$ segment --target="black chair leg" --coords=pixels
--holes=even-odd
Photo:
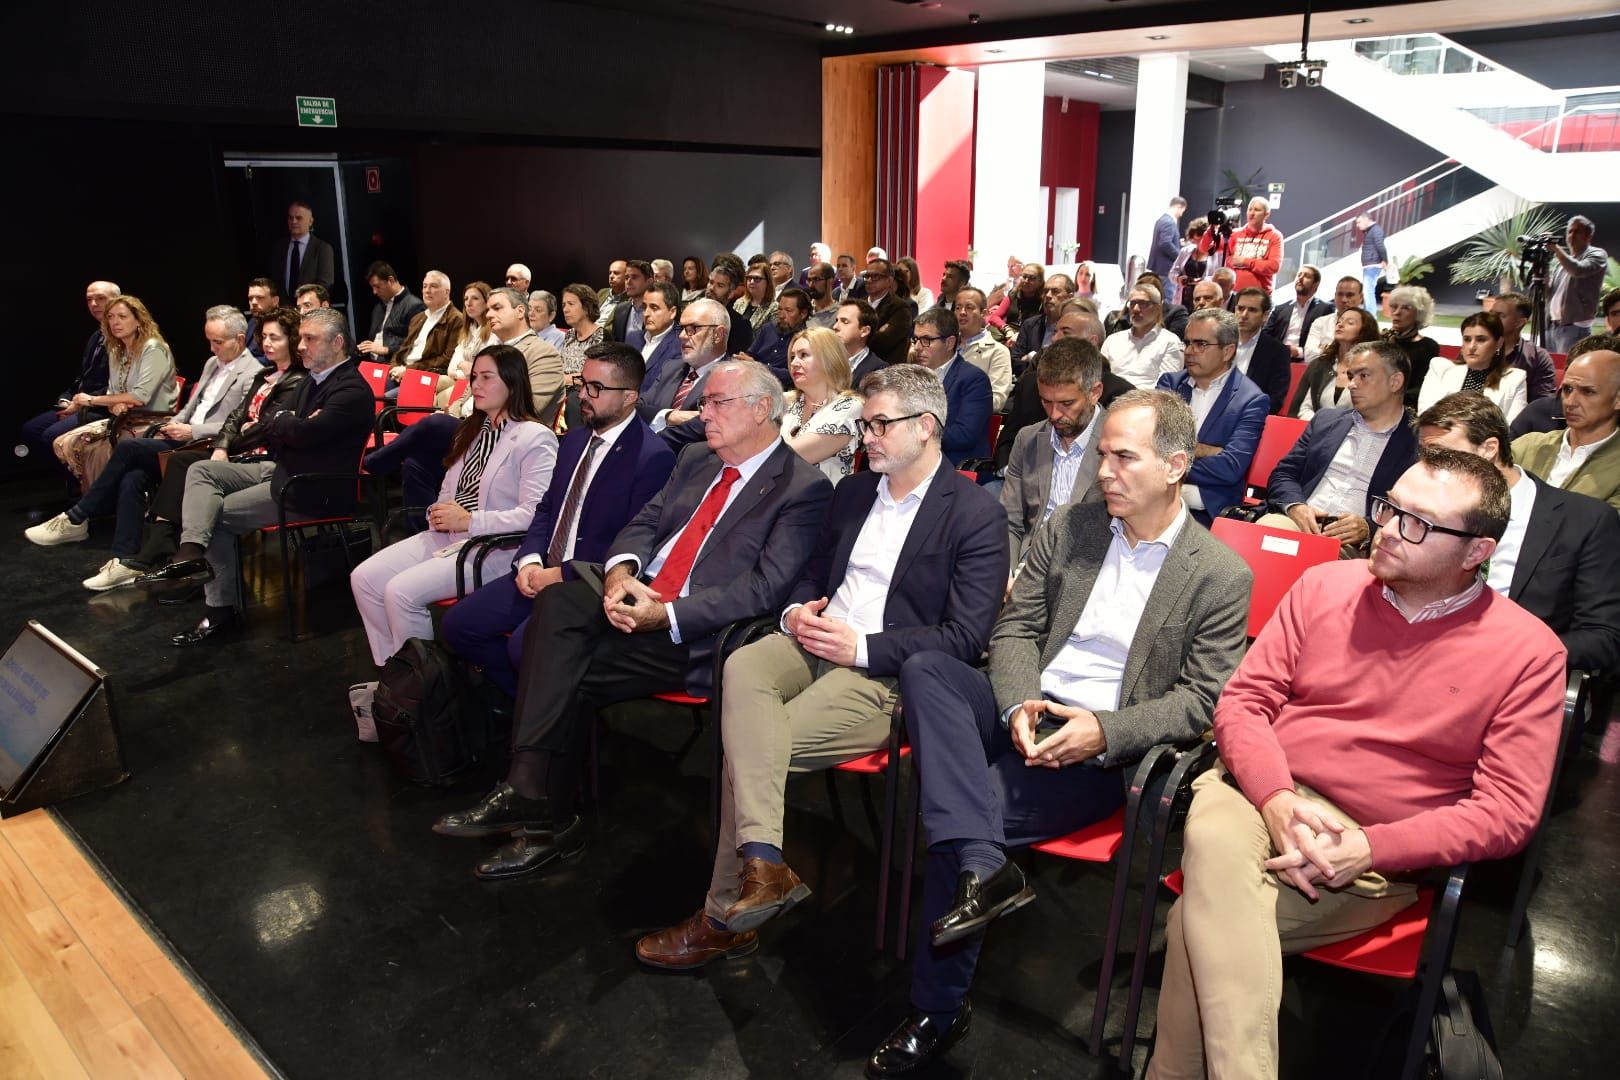
[[[907,955],[912,893],[920,816],[920,775],[914,767],[912,771],[910,798],[907,804],[907,816],[908,824],[905,842],[896,949],[896,959],[903,962]]]
[[[296,625],[296,615],[292,588],[290,554],[290,546],[288,540],[288,529],[284,527],[278,529],[281,557],[281,569],[283,581],[283,601],[286,612],[287,632],[287,641],[297,642]]]
[[[898,798],[898,786],[901,780],[900,760],[898,750],[898,729],[892,727],[888,750],[889,756],[884,775],[885,789],[875,927],[874,948],[880,952],[885,946],[893,859],[893,846],[897,823],[895,817]]]

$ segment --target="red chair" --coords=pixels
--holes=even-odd
[[[410,426],[434,410],[438,376],[435,372],[407,370],[401,378],[396,404],[399,410],[397,415],[400,426]]]
[[[358,364],[359,370],[371,385],[376,402],[376,411],[380,413],[385,404],[384,396],[387,389],[388,365],[378,361],[361,360]]]
[[[1309,364],[1302,362],[1295,362],[1290,364],[1290,382],[1287,396],[1284,402],[1285,409],[1292,402]]]
[[[1272,471],[1280,460],[1292,449],[1307,425],[1307,421],[1289,417],[1272,415],[1267,417],[1260,442],[1253,457],[1246,480],[1249,494],[1243,505],[1254,506],[1261,502],[1253,493],[1266,488]]]
[[[1337,561],[1340,555],[1340,543],[1330,537],[1283,530],[1229,518],[1216,518],[1210,531],[1241,557],[1254,573],[1247,630],[1248,637],[1254,638],[1269,619],[1282,598],[1307,568],[1318,564]]]
[[[995,457],[995,451],[999,434],[1004,418],[1001,414],[993,412],[990,417],[988,428],[988,443],[991,457]]]
[[[1440,344],[1438,347],[1438,355],[1447,359],[1455,361],[1460,359],[1460,345]]]
[[[185,398],[185,391],[188,380],[181,376],[175,375],[176,393],[176,402],[184,402]]]
[[[465,377],[455,380],[449,396],[449,401],[454,402],[460,398],[465,392],[469,385],[469,379]]]

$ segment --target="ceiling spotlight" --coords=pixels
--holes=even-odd
[[[834,24],[830,23],[825,25],[825,30],[828,32],[833,32],[837,29]]]
[[[1158,41],[1166,40],[1169,38],[1169,34],[1152,34],[1147,36],[1149,40]]]
[[[1344,20],[1346,23],[1352,25],[1361,25],[1369,23],[1373,20],[1368,17],[1356,17]]]
[[[843,33],[847,35],[851,35],[855,32],[853,27],[845,26],[843,29]]]

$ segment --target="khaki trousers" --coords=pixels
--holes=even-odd
[[[1347,938],[1383,923],[1416,900],[1415,885],[1389,881],[1371,871],[1339,891],[1318,888],[1320,899],[1314,903],[1261,865],[1275,854],[1268,830],[1259,812],[1219,766],[1196,779],[1185,830],[1183,862],[1186,890],[1169,912],[1164,980],[1158,1007],[1158,1038],[1146,1075],[1149,1080],[1216,1077],[1226,1080],[1276,1077],[1278,1070],[1277,1016],[1282,994],[1282,958]],[[1302,786],[1299,794],[1332,805]]]
[[[877,750],[886,744],[896,691],[896,679],[868,677],[864,670],[841,667],[811,656],[787,635],[775,634],[736,652],[725,662],[721,725],[725,757],[722,784],[720,836],[705,911],[718,921],[739,896],[742,861],[738,847],[751,841],[781,847],[787,774],[818,771]]]
[[[1298,524],[1286,514],[1273,512],[1262,516],[1257,520],[1256,524],[1286,531],[1301,532]],[[1367,553],[1365,549],[1349,544],[1341,543],[1340,556],[1341,560],[1364,558]]]

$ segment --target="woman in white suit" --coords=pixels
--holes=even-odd
[[[1418,404],[1419,415],[1448,394],[1462,391],[1478,392],[1499,407],[1510,423],[1527,404],[1527,374],[1510,363],[1503,349],[1504,328],[1499,316],[1492,312],[1477,312],[1466,318],[1461,325],[1461,362],[1445,362],[1441,357],[1432,361],[1420,389]]]
[[[470,392],[475,409],[459,424],[446,460],[448,469],[435,504],[426,510],[428,529],[388,547],[362,562],[350,575],[353,594],[363,620],[375,663],[380,667],[410,638],[435,636],[428,605],[455,595],[457,552],[469,536],[525,530],[550,482],[557,455],[557,437],[534,413],[526,360],[515,347],[496,343],[480,350],[473,363]],[[508,573],[513,551],[492,553],[483,566],[486,578]]]

